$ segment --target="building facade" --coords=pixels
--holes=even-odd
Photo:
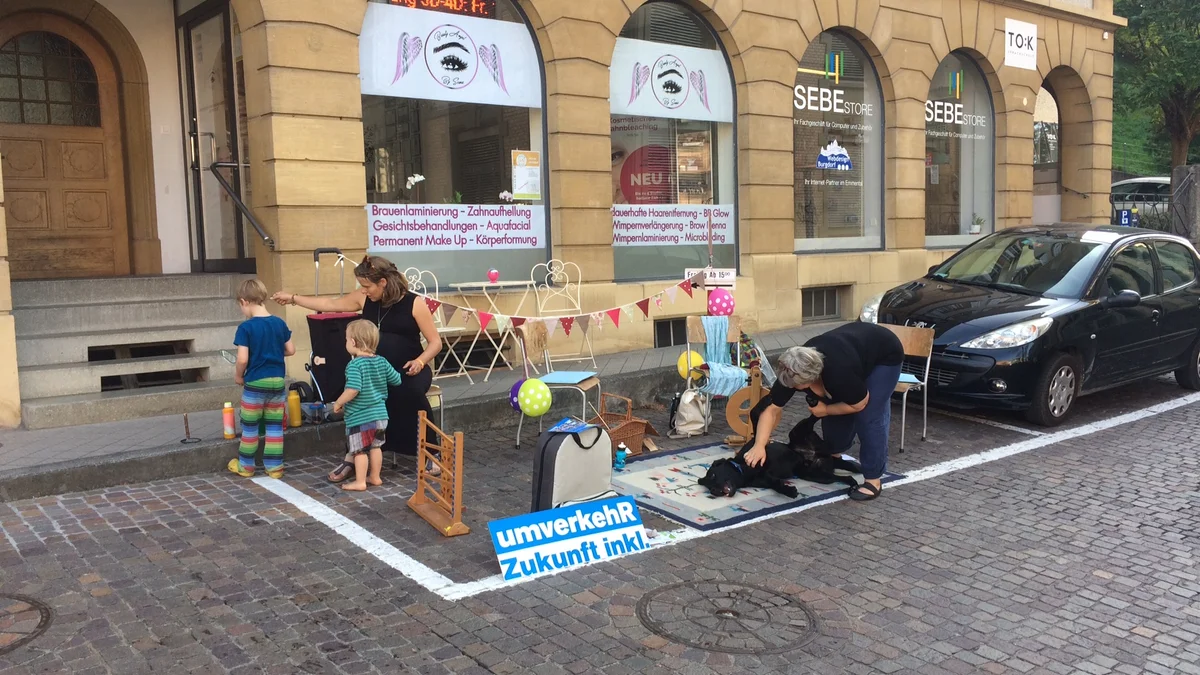
[[[958,248],[997,229],[1048,220],[1107,222],[1111,159],[1113,32],[1123,25],[1108,0],[594,0],[174,0],[7,0],[0,13],[0,424],[18,424],[22,400],[12,291],[19,282],[147,275],[255,273],[271,287],[304,292],[313,286],[313,250],[335,246],[353,260],[368,250],[434,272],[442,285],[479,280],[493,267],[506,279],[527,278],[531,267],[552,258],[575,262],[582,273],[585,312],[630,304],[707,265],[737,269],[736,309],[753,332],[834,316],[852,318],[865,299],[924,272]],[[598,353],[661,345],[663,320],[702,310],[702,299],[682,299],[592,336]],[[1040,96],[1056,110],[1055,177],[1035,187],[1035,114]],[[303,346],[306,312],[289,306],[283,313]],[[323,275],[321,292],[337,292],[338,279]]]

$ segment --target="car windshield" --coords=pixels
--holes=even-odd
[[[1075,233],[1005,233],[1001,232],[981,240],[948,260],[930,275],[934,278],[987,287],[1024,294],[1056,298],[1079,298],[1099,262],[1116,236],[1101,232]]]

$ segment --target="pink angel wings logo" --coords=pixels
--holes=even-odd
[[[399,39],[396,69],[392,84],[407,74],[412,65],[422,53],[423,47],[423,42],[420,37],[404,32]]]
[[[501,90],[508,94],[505,82],[500,51],[496,45],[481,45],[477,48],[480,60]]]
[[[632,104],[640,95],[644,87],[650,81],[650,66],[639,63],[635,63],[632,76],[631,93],[629,104]]]
[[[707,110],[710,110],[707,94],[706,81],[703,71],[694,71],[689,74],[689,79],[692,87],[698,94],[701,102]]]

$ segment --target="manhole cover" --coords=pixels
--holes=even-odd
[[[53,620],[53,612],[49,606],[30,597],[18,595],[0,594],[0,656],[13,651],[37,638],[47,630]]]
[[[689,582],[665,586],[644,595],[637,604],[637,614],[642,623],[651,631],[669,640],[708,651],[738,654],[777,654],[802,648],[819,635],[820,623],[815,613],[807,606],[794,598],[763,587],[729,582]]]

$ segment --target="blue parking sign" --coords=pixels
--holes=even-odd
[[[1138,227],[1139,215],[1137,209],[1123,209],[1119,211],[1119,220],[1118,224],[1122,226]]]

